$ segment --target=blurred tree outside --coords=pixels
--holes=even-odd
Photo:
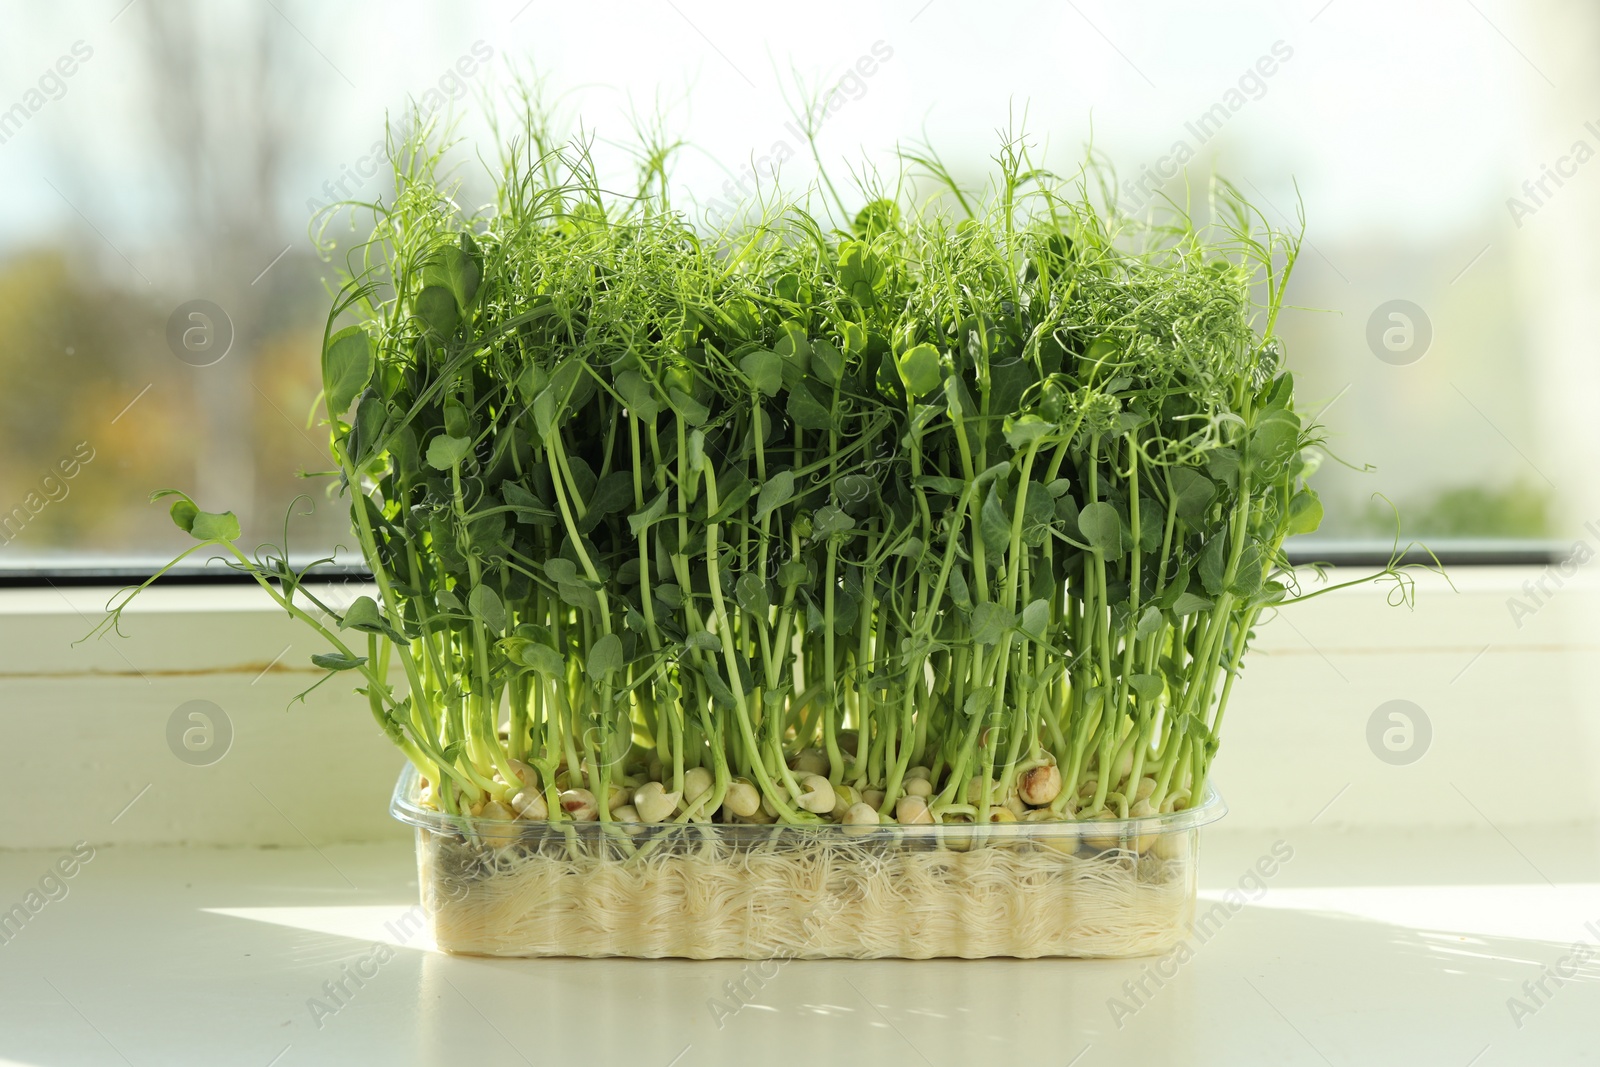
[[[170,486],[187,490],[206,507],[237,512],[250,542],[281,541],[286,509],[306,493],[315,514],[294,519],[290,548],[319,555],[346,537],[346,508],[326,499],[327,480],[304,481],[295,475],[329,468],[324,429],[308,422],[320,385],[317,367],[326,306],[322,277],[330,273],[306,240],[307,219],[279,217],[286,168],[296,150],[295,117],[306,113],[304,59],[291,27],[264,4],[229,24],[235,47],[224,65],[208,47],[201,3],[143,4],[129,13],[142,63],[152,157],[161,161],[171,216],[160,258],[143,257],[148,286],[95,260],[104,240],[86,219],[54,243],[18,249],[0,263],[0,374],[0,414],[7,445],[0,453],[0,484],[11,496],[0,507],[10,510],[83,441],[95,456],[67,485],[67,495],[43,507],[5,546],[1,565],[39,556],[167,554],[187,546],[161,507],[145,502],[150,490]],[[227,353],[176,354],[169,342],[169,318],[182,330],[204,321],[219,346],[231,331]],[[74,181],[61,192],[71,202],[102,179],[84,160],[67,159]],[[177,310],[195,300],[211,301],[227,316],[219,322],[189,318]]]

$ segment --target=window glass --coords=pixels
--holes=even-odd
[[[1584,460],[1595,453],[1596,356],[1590,323],[1600,202],[1600,16],[1587,7],[1498,3],[1414,8],[1352,0],[1298,4],[1014,4],[991,16],[949,1],[823,6],[805,23],[786,11],[726,2],[649,6],[619,18],[573,4],[403,5],[109,0],[86,5],[7,4],[0,68],[0,566],[159,558],[184,546],[149,491],[182,487],[208,508],[236,510],[251,541],[280,541],[291,510],[290,548],[303,557],[347,543],[345,510],[315,475],[329,464],[313,410],[331,270],[312,240],[313,217],[334,200],[383,196],[391,189],[380,157],[386,117],[413,101],[493,152],[475,97],[499,94],[516,76],[545,78],[558,108],[626,181],[633,122],[660,122],[690,142],[673,171],[684,209],[714,211],[774,180],[801,191],[816,177],[794,111],[808,109],[837,174],[864,159],[892,183],[894,141],[929,140],[957,174],[980,182],[1003,127],[1022,131],[1058,170],[1076,167],[1087,145],[1117,169],[1123,206],[1201,199],[1213,170],[1228,176],[1279,226],[1306,217],[1306,241],[1280,328],[1306,404],[1324,412],[1329,457],[1318,477],[1328,513],[1321,542],[1389,538],[1398,506],[1406,539],[1572,539],[1600,512]],[[463,197],[483,196],[482,169],[466,151]],[[348,245],[349,229],[338,219],[329,236]]]

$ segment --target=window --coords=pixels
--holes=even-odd
[[[729,3],[653,7],[599,33],[588,8],[421,9],[375,26],[367,12],[307,4],[113,2],[99,7],[22,8],[0,47],[0,168],[7,193],[0,206],[0,568],[163,559],[182,545],[147,492],[170,484],[241,515],[248,539],[279,541],[291,506],[291,548],[306,558],[345,542],[345,507],[298,473],[326,468],[322,431],[311,421],[329,272],[308,235],[314,214],[336,198],[381,196],[388,186],[376,157],[385,115],[413,98],[426,108],[465,115],[463,134],[483,133],[470,101],[535,63],[599,143],[628,140],[628,113],[657,113],[699,147],[681,156],[675,179],[706,210],[773,174],[799,188],[811,174],[790,106],[802,97],[792,71],[814,91],[824,152],[884,161],[893,141],[924,133],[959,173],[977,173],[1009,117],[1066,168],[1089,142],[1118,168],[1126,204],[1183,194],[1217,168],[1284,226],[1303,203],[1309,229],[1290,300],[1280,328],[1305,398],[1324,409],[1331,455],[1319,477],[1328,515],[1319,548],[1389,538],[1394,520],[1379,492],[1401,508],[1404,537],[1538,542],[1576,537],[1597,506],[1582,493],[1595,360],[1586,311],[1597,268],[1590,246],[1600,202],[1600,113],[1582,110],[1594,93],[1595,12],[1489,3],[1429,13],[1353,0],[1280,9],[1240,3],[1139,13],[1109,5],[1025,4],[992,21],[945,2],[861,8],[848,23],[803,24]],[[963,20],[961,54],[950,54],[951,22]]]

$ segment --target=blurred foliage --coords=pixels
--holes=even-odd
[[[17,536],[0,536],[0,547],[10,559],[65,550],[110,554],[168,554],[175,540],[164,509],[146,502],[149,485],[194,483],[206,444],[197,438],[200,377],[217,368],[193,367],[177,359],[166,346],[166,319],[185,297],[128,290],[108,283],[61,248],[35,248],[0,262],[0,469],[0,515],[30,500],[37,509]],[[329,461],[316,444],[320,430],[306,428],[307,415],[319,389],[317,358],[323,324],[315,278],[321,266],[306,252],[279,265],[305,268],[284,275],[304,296],[272,300],[261,324],[242,323],[228,361],[244,361],[252,418],[241,430],[249,435],[256,480],[245,531],[253,540],[280,540],[284,513],[299,493],[316,496],[316,516],[295,523],[296,550],[322,551],[345,537],[345,512],[322,501],[323,483],[299,480],[297,470],[325,470]],[[70,479],[61,479],[58,465],[86,441],[94,456]]]
[[[1547,490],[1521,481],[1501,486],[1470,485],[1449,487],[1396,502],[1403,521],[1405,536],[1427,538],[1549,538],[1555,536],[1551,519],[1552,503]],[[1382,500],[1369,502],[1360,524],[1362,532],[1390,536],[1394,529],[1394,512]]]

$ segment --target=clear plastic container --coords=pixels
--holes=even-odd
[[[508,822],[448,815],[417,804],[419,777],[408,765],[396,786],[390,813],[415,828],[421,896],[439,947],[449,953],[500,956],[743,958],[1124,957],[1164,953],[1188,934],[1195,905],[1199,828],[1227,813],[1214,788],[1198,807],[1152,817],[1122,820],[887,826],[862,834],[837,826]]]

